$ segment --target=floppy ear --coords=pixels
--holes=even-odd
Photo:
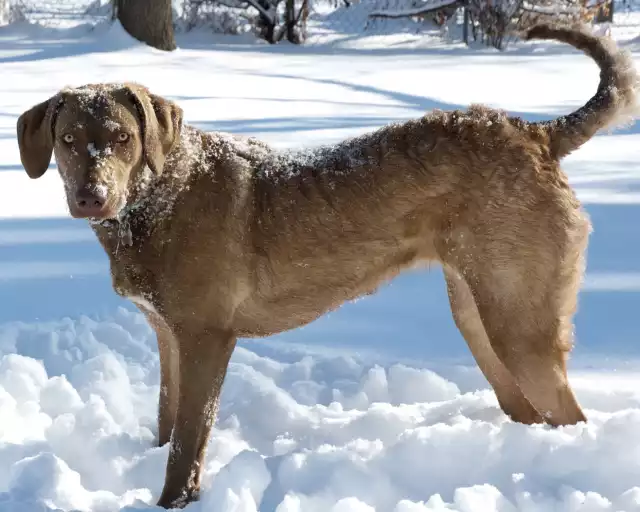
[[[150,93],[147,88],[136,84],[128,84],[127,86],[131,93],[142,119],[142,131],[144,156],[147,164],[154,173],[158,175],[161,173],[167,156],[179,141],[183,117],[183,111],[178,105],[171,101]]]
[[[47,169],[52,158],[54,136],[53,131],[56,113],[62,100],[61,95],[57,95],[33,107],[22,114],[17,120],[17,136],[22,164],[30,178],[35,179],[41,177]]]

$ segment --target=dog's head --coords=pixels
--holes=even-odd
[[[161,174],[167,156],[179,141],[182,121],[182,110],[174,103],[152,94],[145,88],[137,84],[91,84],[82,87],[65,89],[46,101],[35,106],[21,115],[17,123],[17,134],[22,164],[30,178],[38,178],[45,173],[54,153],[65,188],[69,210],[74,218],[114,219],[135,193],[135,189],[149,176]]]

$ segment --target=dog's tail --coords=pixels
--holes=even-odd
[[[548,134],[552,155],[559,160],[578,148],[592,137],[601,129],[631,121],[640,111],[637,103],[640,86],[640,80],[631,57],[627,52],[619,49],[611,39],[593,34],[586,26],[570,27],[561,27],[544,24],[538,24],[524,33],[524,39],[555,40],[569,44],[582,51],[593,59],[600,68],[600,83],[594,96],[583,106],[572,113],[544,123],[535,123],[536,127],[542,127]]]

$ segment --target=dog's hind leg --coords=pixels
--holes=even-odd
[[[543,419],[521,391],[513,376],[496,355],[492,347],[484,327],[473,296],[469,287],[461,276],[450,267],[444,266],[444,273],[452,312],[455,323],[466,341],[480,369],[496,394],[501,409],[514,421],[526,424],[543,423]]]
[[[566,359],[571,347],[574,315],[583,267],[583,256],[589,231],[588,222],[581,214],[557,201],[546,201],[545,208],[523,209],[520,204],[513,208],[506,204],[492,216],[489,222],[480,217],[470,218],[447,238],[442,253],[463,277],[470,289],[494,353],[513,376],[520,390],[547,423],[556,426],[576,423],[586,419],[567,380]]]

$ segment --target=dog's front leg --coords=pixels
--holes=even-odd
[[[164,487],[158,502],[159,506],[166,508],[182,508],[199,497],[201,470],[209,435],[217,410],[219,396],[230,358],[235,346],[236,338],[232,333],[221,329],[200,329],[194,332],[190,326],[181,325],[173,329],[178,345],[180,369],[178,403],[166,472]]]
[[[160,386],[158,416],[158,446],[162,446],[170,441],[177,410],[179,387],[179,354],[177,341],[166,322],[157,315],[151,314],[147,316],[149,322],[155,330],[157,339],[160,362],[160,375],[161,379]]]
[[[169,442],[174,424],[177,407],[179,387],[179,358],[177,342],[167,323],[156,313],[144,307],[138,306],[145,315],[149,324],[155,331],[157,340],[160,363],[160,384],[158,418],[158,433],[157,443],[160,447]]]

